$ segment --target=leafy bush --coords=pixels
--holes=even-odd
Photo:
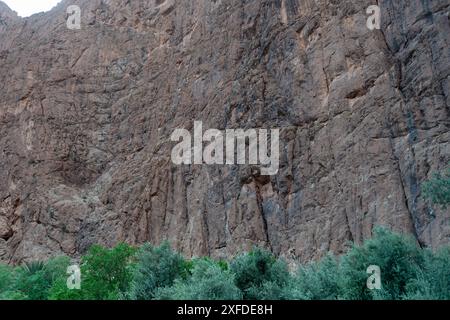
[[[48,298],[49,292],[55,281],[65,277],[67,268],[70,263],[70,259],[66,257],[56,257],[58,258],[51,259],[46,263],[40,261],[36,261],[24,264],[17,273],[18,273],[16,281],[16,290],[21,293],[30,300],[45,300]]]
[[[72,290],[68,289],[67,284],[67,279],[58,279],[53,285],[49,291],[48,300],[66,300],[64,301],[72,300],[76,300],[74,301],[88,299],[91,295],[84,290],[75,290],[77,289]],[[83,289],[83,284],[82,287]]]
[[[423,267],[424,262],[424,258],[420,249],[412,239],[398,234],[393,233],[383,228],[376,228],[372,239],[368,240],[361,246],[355,246],[342,258],[341,271],[341,292],[342,298],[351,300],[390,299],[400,299],[406,292],[406,287],[409,281],[417,276],[417,271]],[[382,291],[376,290],[369,290],[367,287],[368,274],[366,273],[367,269],[371,265],[376,265],[381,268]]]
[[[340,289],[339,285],[340,281],[340,272],[337,259],[333,255],[328,255],[323,260],[300,267],[287,289],[285,296],[286,299],[311,300],[333,300],[338,298]]]
[[[191,276],[187,279],[178,278],[172,287],[160,288],[155,297],[160,300],[238,300],[242,299],[242,292],[235,286],[233,274],[224,268],[225,264],[215,262],[209,259],[199,259],[194,261],[191,272]]]
[[[432,179],[427,182],[423,183],[423,191],[425,198],[430,199],[433,203],[442,206],[445,210],[450,204],[450,166],[445,173],[436,173]]]
[[[424,268],[417,270],[418,276],[409,282],[407,288],[407,292],[404,298],[408,300],[450,300],[450,247],[447,247],[440,250],[435,254],[434,253],[426,250]]]
[[[0,265],[0,294],[6,291],[6,290],[10,288],[12,282],[14,282],[14,272],[13,268],[6,265]]]
[[[184,260],[182,256],[172,250],[169,244],[166,242],[157,248],[149,244],[145,244],[139,251],[137,255],[137,264],[134,273],[129,296],[131,299],[138,300],[149,300],[153,299],[157,290],[162,287],[171,286],[176,278],[186,277],[189,267]]]
[[[86,255],[82,258],[81,268],[81,290],[72,290],[68,289],[66,283],[67,277],[56,282],[50,292],[50,299],[61,300],[113,300],[121,298],[128,289],[131,281],[133,269],[132,258],[137,250],[126,244],[120,244],[110,250],[101,246],[93,246]]]
[[[186,260],[166,243],[156,248],[146,243],[139,251],[123,243],[112,249],[95,246],[81,259],[81,290],[68,290],[66,269],[71,261],[66,257],[51,259],[46,263],[34,262],[18,267],[0,265],[0,300],[41,299],[71,300],[142,299],[206,300],[267,299],[303,299],[308,300],[353,299],[357,300],[378,299],[386,300],[399,299],[432,299],[439,300],[450,299],[450,246],[436,252],[418,247],[412,238],[391,232],[383,228],[376,228],[372,239],[366,241],[360,246],[354,246],[339,259],[330,255],[319,261],[300,266],[295,274],[290,274],[284,260],[277,258],[269,252],[259,249],[238,256],[229,263],[206,258]],[[368,290],[367,285],[367,268],[372,265],[380,266],[382,290]]]
[[[289,282],[290,275],[286,264],[282,259],[277,259],[269,252],[258,248],[249,253],[238,256],[231,262],[230,267],[231,271],[235,274],[235,282],[237,286],[243,293],[244,299],[256,300],[269,299],[281,299],[284,286]]]
[[[111,299],[118,298],[120,294],[126,292],[132,277],[132,266],[130,262],[136,251],[135,249],[126,244],[120,244],[111,249],[107,249],[100,246],[93,246],[85,257],[83,257],[81,269],[82,275],[84,279],[82,283],[87,293],[87,297],[91,299]]]
[[[18,274],[17,273],[17,269],[9,266],[4,265],[0,265],[0,300],[23,300],[27,298],[25,295],[18,291],[16,287]]]

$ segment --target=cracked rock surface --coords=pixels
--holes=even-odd
[[[381,30],[368,30],[366,9],[377,0],[196,0],[189,1],[159,0],[64,0],[52,11],[21,19],[0,1],[0,261],[12,264],[62,254],[77,256],[96,243],[110,246],[122,241],[137,244],[149,241],[155,244],[167,239],[186,255],[230,256],[255,245],[264,246],[285,257],[308,262],[329,252],[342,253],[351,241],[359,243],[370,236],[374,225],[386,225],[397,231],[413,234],[422,246],[436,247],[450,241],[450,213],[428,204],[421,196],[421,183],[448,165],[450,158],[450,0],[378,0],[381,11]],[[251,166],[177,166],[171,163],[171,134],[177,127],[192,130],[194,121],[203,121],[203,128],[281,128],[280,172],[275,176],[261,177]],[[66,26],[68,5],[81,6],[81,30],[69,30]]]

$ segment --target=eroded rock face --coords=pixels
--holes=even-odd
[[[449,125],[450,99],[450,29],[448,0],[379,0],[383,29],[371,31],[366,26],[366,8],[375,1],[275,0],[202,0],[180,1],[66,0],[49,12],[21,20],[0,2],[0,261],[12,263],[63,254],[77,256],[94,243],[113,245],[122,240],[134,244],[150,241],[157,244],[166,238],[187,255],[228,256],[254,245],[262,245],[283,256],[304,261],[320,257],[330,250],[341,254],[350,241],[360,242],[371,235],[373,225],[386,225],[396,230],[414,234],[421,244],[436,247],[450,240],[450,213],[431,206],[421,198],[421,183],[437,170],[444,168],[450,160]],[[192,129],[194,121],[203,121],[204,128],[281,128],[280,173],[271,177],[260,177],[250,166],[178,166],[171,164],[171,134],[175,128]],[[68,30],[66,8],[75,3],[82,11],[81,30]]]

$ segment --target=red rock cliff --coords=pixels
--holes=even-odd
[[[168,239],[187,255],[226,256],[255,245],[264,245],[278,254],[303,260],[318,258],[330,250],[340,254],[350,241],[360,242],[371,235],[372,226],[379,224],[413,234],[422,245],[437,246],[450,240],[450,213],[428,205],[421,197],[421,183],[435,171],[444,168],[450,160],[450,29],[448,0],[256,0],[128,1],[66,0],[51,11],[22,20],[0,3],[0,260],[11,263],[63,254],[77,256],[94,243],[112,245],[120,241],[138,243]],[[250,166],[174,166],[169,159],[173,145],[169,138],[175,128],[192,129],[194,120],[203,121],[204,128],[282,128],[280,173],[271,177],[261,177]],[[81,7],[81,30],[68,30],[66,8],[73,3]],[[368,30],[366,7],[378,3],[381,9],[381,30]]]

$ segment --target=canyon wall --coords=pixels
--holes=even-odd
[[[53,10],[22,20],[0,1],[0,262],[15,263],[62,254],[76,257],[94,244],[113,245],[121,241],[136,244],[168,240],[186,255],[227,257],[258,244],[286,258],[309,261],[330,252],[343,253],[350,244],[370,237],[373,226],[382,225],[413,235],[422,246],[436,247],[450,241],[450,212],[431,205],[421,197],[421,183],[450,162],[450,0],[152,0],[64,0]],[[281,128],[280,172],[273,176],[262,176],[257,165],[174,165],[171,161],[171,135],[175,128],[193,129],[194,121],[202,121],[205,129]],[[381,30],[368,29],[366,8],[377,4],[381,9]],[[81,7],[81,30],[67,29],[68,5]]]

